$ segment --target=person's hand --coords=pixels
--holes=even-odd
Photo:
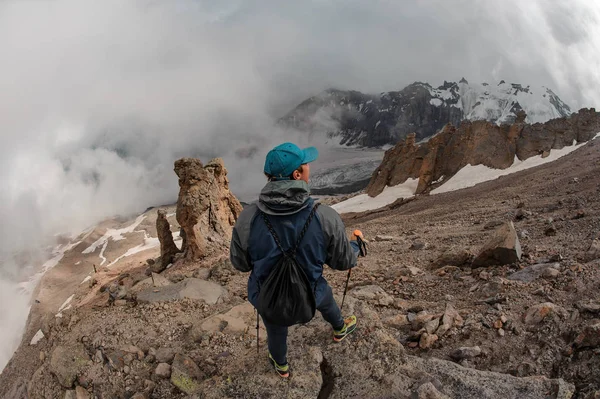
[[[362,257],[366,256],[367,252],[367,244],[366,246],[367,241],[365,240],[363,235],[361,231],[357,229],[352,232],[351,237],[351,241],[356,241],[358,245],[359,249],[359,254],[358,256]]]
[[[350,235],[350,240],[353,241],[357,241],[357,238],[359,238],[365,242],[363,234],[360,230],[356,229]]]

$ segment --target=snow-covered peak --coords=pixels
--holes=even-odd
[[[430,103],[435,106],[455,106],[463,111],[464,119],[473,120],[487,120],[498,124],[514,122],[519,111],[524,111],[527,115],[526,122],[531,123],[543,122],[555,118],[568,116],[571,112],[570,108],[551,90],[543,86],[537,87],[528,86],[502,81],[496,85],[486,83],[478,84],[469,83],[463,78],[459,83],[447,82],[436,89],[427,84],[421,83],[418,84],[428,89],[432,97]]]

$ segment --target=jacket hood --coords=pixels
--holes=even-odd
[[[307,183],[301,180],[284,180],[268,182],[262,190],[259,196],[259,200],[257,204],[258,208],[267,214],[278,215],[287,215],[296,213],[307,207],[310,202],[310,191]]]

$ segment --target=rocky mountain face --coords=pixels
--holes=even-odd
[[[379,95],[372,95],[359,92],[330,89],[304,101],[280,120],[282,125],[315,134],[326,134],[331,140],[342,145],[374,147],[392,145],[414,133],[417,141],[425,139],[435,134],[448,123],[458,126],[462,120],[483,120],[498,124],[507,124],[515,122],[519,112],[524,111],[527,115],[526,123],[545,122],[553,118],[566,117],[571,113],[570,108],[551,90],[544,87],[535,88],[502,81],[496,85],[484,84],[470,84],[463,78],[459,83],[447,82],[436,88],[426,83],[416,82],[399,91],[384,92]]]
[[[457,127],[451,124],[446,125],[443,130],[425,143],[417,144],[417,135],[413,133],[394,147],[387,151],[381,164],[374,172],[366,192],[373,197],[381,193],[385,187],[400,184],[411,178],[419,178],[417,194],[423,193],[442,184],[467,165],[484,165],[491,168],[504,169],[512,165],[515,159],[523,160],[536,155],[547,155],[551,149],[560,149],[566,146],[589,141],[600,131],[600,114],[593,109],[584,109],[567,117],[554,119],[544,123],[528,124],[524,113],[520,112],[515,123],[499,125],[484,121],[464,121]]]

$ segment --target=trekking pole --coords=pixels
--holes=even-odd
[[[366,244],[363,239],[361,239],[360,235],[360,231],[356,230],[355,233],[357,241],[359,248],[359,256],[363,257],[367,255],[367,249]],[[351,277],[351,273],[352,269],[351,268],[348,272],[347,280],[346,281],[345,286],[342,303],[340,309],[340,311],[342,311],[346,296],[350,279]]]
[[[260,354],[259,349],[259,314],[257,309],[257,322],[256,326],[257,340],[257,355],[259,355]]]
[[[351,273],[352,269],[351,268],[348,272],[347,280],[346,280],[342,303],[340,309],[340,313],[343,309],[344,303],[348,288],[348,285],[351,277]]]

